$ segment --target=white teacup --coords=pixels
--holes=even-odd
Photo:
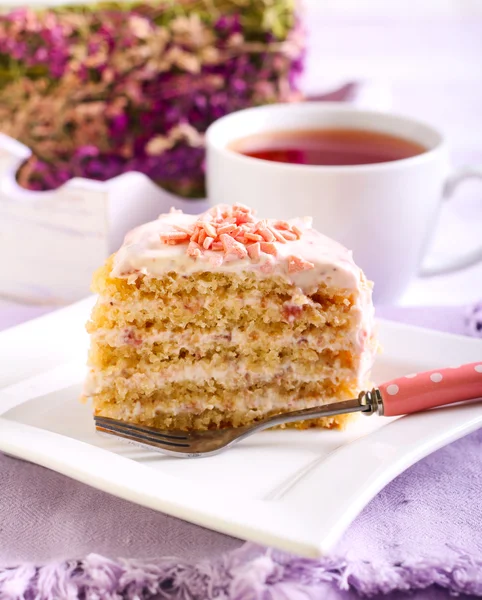
[[[468,255],[458,256],[455,248],[453,260],[448,264],[442,264],[428,270],[421,267],[422,260],[435,228],[442,200],[451,197],[458,184],[467,177],[482,177],[482,169],[466,169],[449,176],[447,145],[442,134],[433,128],[410,118],[385,113],[359,110],[343,103],[316,102],[303,104],[281,104],[243,110],[219,119],[207,130],[207,184],[209,201],[213,204],[221,202],[232,204],[239,202],[252,206],[260,217],[287,218],[312,215],[316,228],[353,250],[355,260],[375,283],[374,298],[379,304],[397,301],[415,275],[432,275],[456,270],[482,260],[482,247]],[[423,153],[409,158],[374,164],[347,166],[313,166],[273,162],[245,156],[228,148],[231,143],[247,136],[267,132],[324,128],[363,129],[395,135],[415,142],[428,149]]]

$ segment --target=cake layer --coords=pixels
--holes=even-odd
[[[278,409],[263,414],[253,411],[231,411],[223,409],[206,410],[199,414],[184,413],[175,415],[171,413],[157,413],[155,417],[146,421],[134,417],[128,416],[121,410],[114,408],[102,412],[102,416],[137,423],[162,430],[203,430],[230,427],[240,427],[251,424],[263,417],[273,416],[283,411]],[[279,428],[304,429],[319,427],[330,429],[343,429],[352,421],[358,417],[356,413],[352,413],[306,420],[280,426]]]
[[[163,330],[184,328],[195,320],[200,322],[205,329],[215,328],[219,330],[245,327],[254,321],[287,323],[293,325],[296,332],[309,325],[322,326],[326,324],[337,326],[352,326],[368,329],[371,316],[363,312],[356,296],[349,291],[320,286],[309,297],[294,286],[276,278],[260,280],[253,274],[228,276],[222,273],[202,273],[192,277],[186,283],[181,276],[167,275],[158,279],[143,278],[138,280],[136,285],[130,285],[124,280],[109,279],[108,266],[97,272],[94,281],[93,291],[103,294],[102,300],[94,307],[89,333],[94,332],[99,327],[117,329],[133,325],[140,329],[156,327]],[[207,288],[213,289],[211,294],[206,293]]]
[[[110,347],[98,348],[91,353],[91,361],[99,365],[92,370],[88,392],[93,394],[112,386],[116,386],[119,393],[123,393],[120,385],[132,389],[138,386],[153,389],[160,388],[167,382],[176,382],[189,381],[197,384],[206,381],[214,380],[227,389],[237,388],[242,385],[258,384],[283,379],[288,387],[293,382],[307,382],[330,378],[334,381],[339,379],[356,378],[358,367],[349,351],[327,349],[320,352],[307,348],[297,347],[291,349],[286,347],[280,352],[269,346],[252,353],[250,347],[227,347],[211,350],[204,356],[185,350],[175,357],[161,358],[155,354],[153,347],[142,346],[137,348],[124,348],[114,349]]]
[[[135,390],[121,399],[115,390],[107,390],[95,396],[94,406],[96,414],[112,418],[142,423],[154,427],[158,415],[189,416],[193,418],[202,414],[207,410],[226,414],[237,415],[236,426],[240,424],[242,418],[244,424],[268,415],[290,410],[299,410],[355,397],[357,393],[356,383],[345,382],[335,385],[328,380],[296,385],[293,389],[287,389],[282,382],[256,386],[246,386],[239,389],[227,390],[213,382],[203,385],[196,385],[191,382],[165,384],[163,389],[151,392]]]
[[[228,366],[233,372],[269,373],[270,369],[286,369],[287,376],[291,365],[319,368],[322,375],[324,369],[347,369],[357,373],[358,360],[350,351],[350,345],[340,342],[334,347],[315,349],[306,347],[301,343],[292,347],[273,344],[263,347],[261,339],[259,344],[253,346],[249,343],[237,345],[227,342],[223,345],[208,346],[204,349],[197,346],[187,346],[178,352],[166,354],[166,346],[162,344],[133,346],[114,348],[110,346],[94,346],[91,351],[91,360],[95,360],[100,368],[110,368],[115,364],[126,376],[131,372],[143,372],[160,371],[168,367],[168,363],[178,364],[180,369],[186,370],[186,379],[189,378],[189,371],[199,365],[199,369],[203,369],[204,365],[217,370],[221,365]]]
[[[207,332],[216,329],[218,336],[235,330],[253,332],[258,329],[274,336],[289,335],[301,336],[307,333],[327,327],[336,329],[338,334],[343,330],[350,336],[363,332],[368,335],[367,328],[358,326],[357,316],[350,311],[350,303],[346,309],[335,304],[324,311],[315,305],[305,305],[301,307],[294,304],[279,304],[276,310],[267,312],[261,307],[219,310],[217,306],[205,307],[189,313],[173,299],[170,307],[166,305],[157,306],[152,301],[147,305],[142,301],[134,305],[96,306],[93,312],[96,325],[89,325],[89,333],[95,334],[98,329],[119,331],[124,331],[126,336],[133,335],[133,339],[125,338],[125,344],[140,342],[138,335],[143,337],[152,334],[174,331],[181,333],[191,330],[193,325]]]

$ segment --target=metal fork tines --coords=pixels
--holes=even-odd
[[[188,438],[188,432],[176,431],[165,431],[145,426],[138,425],[105,417],[95,416],[94,419],[97,431],[114,435],[149,445],[155,446],[159,444],[178,449],[179,452],[184,451],[181,449],[189,447]]]
[[[206,456],[218,452],[258,431],[275,426],[307,419],[313,419],[347,413],[358,412],[363,412],[368,415],[377,412],[371,398],[374,391],[361,394],[357,399],[331,404],[321,407],[310,408],[283,414],[275,415],[242,427],[217,429],[202,431],[167,431],[99,416],[94,417],[97,431],[119,437],[141,446],[167,454],[182,457]]]

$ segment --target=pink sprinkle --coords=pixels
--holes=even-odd
[[[286,221],[275,221],[273,224],[274,227],[280,230],[290,230],[290,224]]]
[[[238,242],[236,242],[235,252],[238,256],[239,258],[243,258],[247,257],[247,252],[246,247]]]
[[[257,242],[247,246],[247,250],[249,257],[253,260],[257,260],[261,257],[261,253],[260,244],[261,243]]]
[[[258,229],[258,232],[261,237],[267,242],[271,242],[275,240],[276,239],[272,232],[269,229],[265,228],[261,228],[263,229]]]
[[[267,254],[270,254],[274,256],[277,256],[277,250],[273,242],[262,242],[261,241],[260,246],[261,251]]]
[[[199,233],[198,242],[198,244],[202,246],[206,237],[209,237],[206,235],[206,231],[203,229],[201,229]]]
[[[301,238],[302,234],[302,232],[297,226],[293,225],[291,229],[293,229],[292,230],[298,238],[299,239]]]
[[[207,250],[210,248],[214,240],[212,237],[206,237],[203,242],[203,248]]]
[[[308,270],[314,268],[314,264],[301,258],[297,256],[291,256],[287,257],[288,263],[288,272],[292,273],[297,272]]]
[[[247,206],[241,203],[235,203],[233,206],[234,209],[239,209],[239,211],[246,213],[251,213],[251,209]]]
[[[223,244],[220,242],[215,241],[215,242],[212,243],[211,250],[216,251],[223,251],[224,249]]]
[[[298,239],[297,235],[293,232],[287,230],[283,230],[282,233],[283,237],[288,241],[295,241]]]
[[[247,232],[245,235],[246,239],[253,241],[259,241],[259,242],[263,241],[264,238],[261,235]]]
[[[236,229],[236,226],[232,224],[226,224],[228,225],[219,226],[217,231],[218,235],[226,234],[230,234],[232,232]]]
[[[247,223],[251,221],[251,218],[249,214],[243,213],[237,213],[236,218],[237,216],[237,223],[239,224],[243,224]]]
[[[221,242],[225,250],[229,250],[230,249],[234,246],[235,242],[235,241],[230,235],[225,233],[221,233],[219,236]]]
[[[273,235],[278,242],[282,243],[286,243],[286,241],[282,234],[279,232],[274,228],[270,226],[269,225],[269,230]]]
[[[209,210],[209,214],[216,220],[222,219],[221,218],[221,214],[220,207],[216,205],[211,209]]]
[[[207,235],[208,236],[214,239],[217,237],[217,233],[215,228],[211,223],[205,222],[202,224]]]
[[[225,252],[225,260],[229,260],[227,259],[233,260],[232,255],[233,255],[237,258],[245,258],[247,255],[247,251],[245,247],[228,234],[221,234],[220,239],[222,244]]]
[[[200,246],[196,243],[196,242],[192,241],[188,244],[187,250],[187,254],[192,257],[196,258],[202,255],[202,251]]]
[[[192,242],[196,242],[197,244],[199,237],[199,231],[201,231],[197,228],[196,228],[190,239]]]

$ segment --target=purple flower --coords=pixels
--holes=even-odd
[[[0,16],[0,61],[11,66],[16,79],[0,88],[0,103],[6,102],[15,118],[0,124],[0,128],[29,146],[34,154],[19,174],[19,181],[32,189],[52,189],[77,176],[105,180],[130,170],[143,172],[161,185],[179,194],[194,196],[204,194],[204,149],[198,144],[207,128],[214,120],[231,112],[262,103],[290,100],[297,87],[303,59],[303,46],[300,22],[285,30],[286,40],[261,27],[257,30],[238,14],[225,14],[214,19],[205,14],[200,21],[194,21],[201,44],[199,48],[176,42],[163,15],[139,5],[133,9],[103,8],[71,14],[67,8],[34,11],[23,8]],[[144,149],[154,137],[161,152],[152,157]],[[210,43],[215,40],[211,49],[202,47],[204,37]],[[203,36],[203,28],[210,29],[209,35]],[[285,50],[279,40],[289,42]]]
[[[215,22],[214,27],[215,31],[222,37],[228,37],[235,33],[241,33],[242,29],[240,15],[236,14],[230,15],[223,15]]]
[[[125,132],[128,126],[129,120],[126,114],[121,114],[111,119],[110,124],[110,130],[113,136],[122,136]]]

